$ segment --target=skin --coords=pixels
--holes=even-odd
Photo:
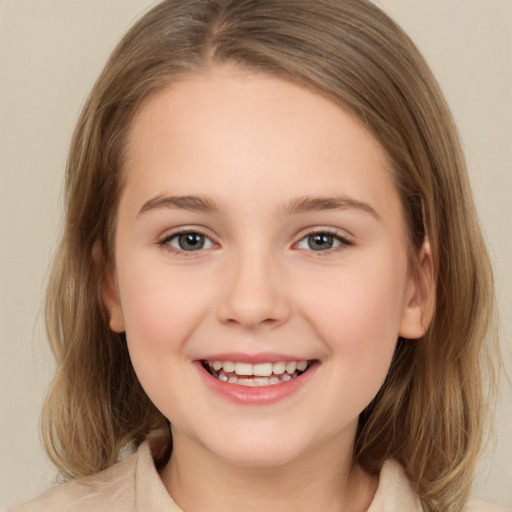
[[[386,156],[376,139],[352,116],[319,95],[281,79],[222,66],[176,83],[149,100],[134,119],[128,146],[124,188],[120,198],[115,245],[115,270],[103,291],[113,331],[125,331],[134,368],[149,397],[172,423],[173,454],[160,476],[176,503],[187,512],[239,510],[367,510],[378,482],[351,462],[358,416],[377,393],[387,375],[397,337],[418,338],[425,332],[428,298],[422,281],[430,269],[428,245],[421,251],[419,273],[410,272],[401,203],[390,176]],[[212,354],[233,352],[247,355],[280,353],[317,363],[308,381],[288,397],[269,404],[243,404],[231,401],[206,387],[196,361]],[[177,228],[206,235],[204,249],[193,251],[180,250]],[[333,234],[333,246],[312,251],[310,232]],[[309,212],[305,198],[343,198],[339,209],[325,202]],[[192,206],[171,198],[194,195],[208,200]]]

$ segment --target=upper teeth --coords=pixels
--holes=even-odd
[[[296,370],[305,371],[308,365],[307,361],[291,361],[289,362],[281,361],[273,363],[260,363],[254,364],[241,362],[223,361],[208,361],[208,364],[211,369],[217,372],[222,370],[226,373],[234,373],[240,376],[256,376],[267,377],[273,375],[281,375],[286,372],[291,375],[295,373]]]

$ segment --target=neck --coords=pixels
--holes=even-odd
[[[206,509],[212,512],[243,510],[247,512],[270,510],[277,512],[321,510],[325,512],[365,512],[370,505],[377,487],[377,479],[366,474],[352,459],[352,450],[334,451],[331,441],[287,463],[271,467],[251,467],[235,465],[218,458],[175,431],[173,453],[168,463],[161,471],[162,481],[178,506],[186,512],[198,512]]]

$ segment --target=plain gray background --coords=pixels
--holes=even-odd
[[[42,400],[52,372],[52,361],[45,340],[41,309],[44,286],[48,265],[60,225],[61,184],[69,140],[80,108],[107,55],[131,23],[155,1],[143,0],[0,0],[0,507],[10,507],[43,491],[53,480],[56,472],[46,460],[38,436],[38,418]],[[495,266],[501,313],[501,328],[507,366],[511,367],[512,305],[512,0],[379,0],[379,4],[403,26],[424,53],[440,82],[459,126],[466,151],[477,203]],[[480,465],[475,495],[512,509],[512,394],[505,384],[498,411],[496,445],[488,450]]]

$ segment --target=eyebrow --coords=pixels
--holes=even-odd
[[[367,203],[347,196],[305,196],[292,199],[284,208],[284,214],[291,215],[316,211],[329,210],[337,210],[358,209],[370,214],[378,220],[382,219],[375,209]]]
[[[181,209],[200,212],[218,212],[219,209],[215,201],[205,196],[199,195],[173,196],[159,195],[145,202],[141,208],[138,215],[139,216],[149,211],[166,208],[177,209]]]
[[[374,208],[367,203],[347,196],[300,196],[291,200],[284,206],[282,210],[285,215],[295,215],[303,213],[326,210],[338,210],[357,209],[370,214],[378,220],[382,219]],[[145,202],[139,212],[138,216],[153,210],[169,208],[172,209],[181,209],[199,212],[219,212],[220,209],[215,201],[207,196],[199,195],[171,196],[163,195],[159,195]]]

